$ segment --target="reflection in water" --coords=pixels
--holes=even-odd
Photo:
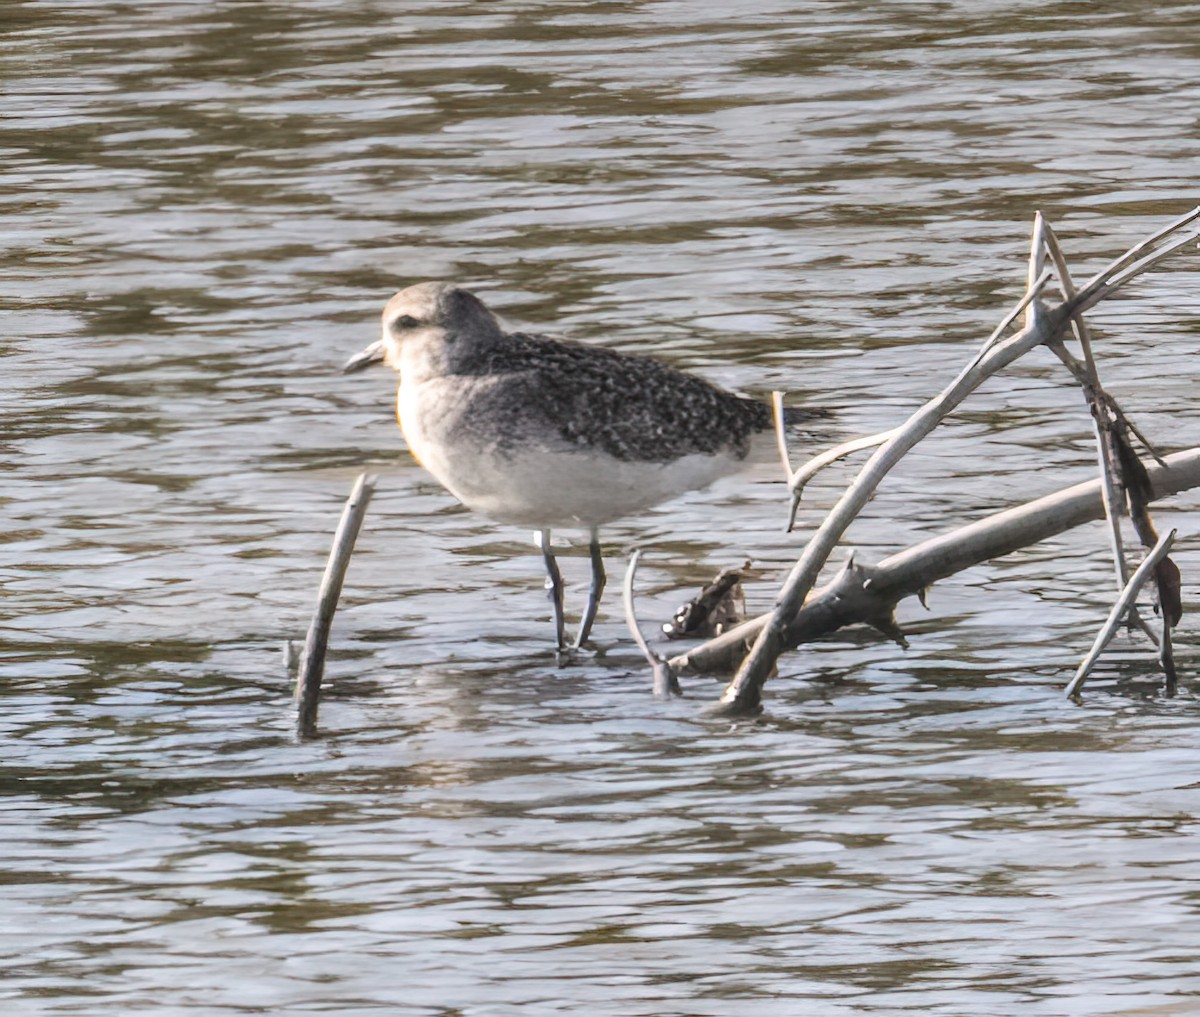
[[[914,646],[906,654],[854,633],[796,656],[769,689],[770,715],[734,729],[701,720],[697,708],[720,688],[695,679],[687,701],[654,705],[612,599],[600,617],[598,658],[558,670],[542,651],[548,604],[533,612],[527,587],[540,565],[524,534],[464,514],[414,465],[394,434],[390,386],[337,375],[343,359],[375,336],[379,302],[406,282],[449,277],[477,288],[511,323],[656,354],[727,386],[829,406],[837,423],[813,442],[887,428],[935,389],[1020,290],[1028,219],[1042,207],[1081,266],[1093,264],[1196,202],[1197,4],[1134,4],[1109,12],[1069,5],[748,3],[729,16],[697,2],[479,5],[307,3],[108,4],[17,3],[5,10],[0,178],[7,242],[0,275],[4,361],[0,551],[4,766],[4,996],[13,1012],[197,1011],[713,1013],[1168,1013],[1196,993],[1193,698],[1163,702],[1143,651],[1114,657],[1083,710],[1062,703],[1059,688],[1107,607],[1110,578],[1097,532],[1075,533],[935,587],[929,616],[906,606]],[[1049,357],[992,384],[892,478],[847,541],[868,559],[1089,472],[1090,426]],[[645,617],[667,616],[685,588],[748,556],[773,576],[795,555],[775,465],[612,529],[609,554],[644,545]],[[1094,314],[1106,376],[1143,426],[1171,449],[1200,442],[1194,394],[1196,264],[1184,258]],[[291,744],[279,642],[302,631],[332,524],[352,477],[367,464],[383,473],[339,617],[323,741]],[[850,467],[814,484],[804,526],[830,503]],[[1180,499],[1162,522],[1196,533],[1196,501]],[[749,589],[752,610],[770,603],[771,579]],[[570,558],[568,580],[584,582],[586,558]]]

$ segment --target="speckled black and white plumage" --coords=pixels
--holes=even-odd
[[[383,338],[353,361],[351,367],[382,359],[399,371],[398,417],[412,453],[463,503],[498,520],[541,528],[569,525],[594,526],[645,508],[736,471],[748,457],[752,436],[770,428],[770,411],[764,404],[738,396],[651,358],[542,336],[505,332],[485,305],[470,293],[446,284],[424,283],[397,293],[383,312]]]
[[[556,435],[573,448],[596,450],[625,462],[663,463],[690,454],[713,454],[726,449],[743,459],[749,451],[750,436],[772,425],[767,405],[728,392],[649,357],[535,335],[512,333],[498,335],[490,346],[455,366],[462,377],[488,377],[498,382],[477,405],[481,421],[504,422],[508,416],[510,440],[501,439],[501,447],[511,447],[527,428]]]

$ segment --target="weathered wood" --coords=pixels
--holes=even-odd
[[[352,551],[374,489],[374,479],[364,472],[357,480],[343,510],[319,590],[317,606],[308,631],[295,685],[297,712],[296,731],[302,738],[315,734],[318,705],[330,630]]]
[[[809,541],[784,584],[774,608],[758,635],[751,651],[721,697],[720,707],[732,714],[754,711],[759,706],[762,686],[788,642],[784,635],[788,619],[795,614],[813,587],[819,572],[848,528],[890,470],[972,392],[988,378],[1058,333],[1069,316],[1061,307],[1055,311],[1036,315],[1033,323],[1008,340],[992,341],[945,389],[919,409],[870,459]]]
[[[1101,479],[1072,486],[1032,502],[1010,508],[921,543],[889,557],[872,568],[860,567],[856,577],[845,574],[815,593],[785,621],[780,644],[786,650],[831,633],[848,624],[867,623],[891,611],[897,602],[965,569],[1005,555],[1084,524],[1105,518]],[[752,618],[715,638],[669,660],[672,670],[681,674],[728,674],[741,660],[745,641],[756,637],[770,618],[769,613]],[[1200,447],[1166,456],[1164,463],[1147,466],[1155,501],[1200,486]]]
[[[1150,578],[1158,564],[1169,552],[1177,533],[1174,529],[1161,537],[1146,557],[1129,578],[1092,645],[1066,689],[1066,695],[1070,697],[1077,696],[1100,655],[1135,605],[1136,598],[1146,580]],[[1169,632],[1170,622],[1164,617],[1164,628]]]
[[[1154,247],[1157,242],[1195,222],[1200,216],[1199,207],[1130,249],[1076,292],[1064,292],[1064,300],[1048,310],[1037,298],[1055,272],[1044,265],[1045,225],[1040,214],[1036,217],[1026,293],[984,343],[974,358],[944,390],[923,405],[874,453],[810,539],[786,579],[773,608],[758,627],[751,650],[724,691],[714,711],[734,715],[752,712],[759,708],[762,686],[775,668],[779,655],[794,643],[793,623],[808,599],[819,574],[850,524],[865,506],[888,472],[984,381],[1038,346],[1060,342],[1062,333],[1089,308],[1182,247],[1196,243],[1200,236],[1194,231]],[[1016,334],[1003,339],[1005,332],[1023,311],[1026,326]],[[882,615],[873,620],[884,631],[894,630],[894,624]]]
[[[681,690],[676,673],[669,667],[665,658],[651,648],[642,634],[637,620],[634,596],[634,586],[637,568],[641,554],[641,549],[635,549],[625,573],[623,588],[623,599],[626,623],[635,642],[651,667],[653,676],[653,692],[656,698],[668,698],[672,695],[681,695]]]

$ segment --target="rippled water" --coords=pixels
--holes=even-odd
[[[692,678],[685,701],[657,703],[610,594],[597,628],[599,657],[555,668],[539,559],[521,531],[491,525],[456,506],[406,454],[391,416],[391,378],[338,375],[340,362],[375,336],[380,305],[396,287],[427,277],[469,282],[513,324],[648,352],[750,392],[781,388],[836,412],[814,444],[891,426],[947,379],[1021,291],[1030,217],[1043,208],[1083,275],[1197,201],[1200,5],[935,3],[659,2],[459,4],[336,0],[128,4],[8,2],[0,13],[0,152],[3,463],[0,958],[5,1013],[824,1014],[1187,1014],[1200,994],[1195,621],[1179,630],[1185,691],[1168,701],[1144,646],[1112,655],[1082,708],[1060,694],[1112,598],[1101,528],[1089,528],[947,581],[900,615],[913,634],[907,653],[856,632],[787,658],[759,723],[719,724],[700,715],[720,684]],[[889,481],[848,539],[869,560],[980,514],[1087,476],[1093,462],[1087,417],[1047,355],[996,379]],[[644,546],[642,614],[664,619],[687,589],[748,556],[765,570],[747,598],[765,609],[796,550],[775,465],[606,530],[612,572],[633,545]],[[1093,313],[1105,377],[1164,448],[1200,445],[1196,351],[1200,265],[1188,254]],[[302,634],[342,498],[365,466],[382,474],[335,629],[320,741],[293,743],[282,640]],[[810,527],[852,473],[849,466],[814,485],[803,522]],[[1189,495],[1158,514],[1187,537],[1200,531],[1200,500]],[[1188,602],[1200,567],[1194,537],[1179,548]],[[569,558],[572,605],[581,600],[586,562]]]

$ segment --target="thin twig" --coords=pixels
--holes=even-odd
[[[785,479],[791,479],[792,471],[784,420],[783,391],[772,391],[771,398],[772,417],[777,447],[783,468]]]
[[[1133,605],[1142,586],[1153,573],[1157,565],[1168,553],[1174,541],[1177,531],[1173,529],[1161,537],[1129,579],[1095,639],[1091,649],[1080,664],[1074,677],[1065,690],[1067,697],[1074,697],[1078,694],[1096,661],[1120,626],[1129,608]]]
[[[1110,394],[1106,394],[1110,409],[1118,423],[1124,426],[1137,440],[1149,456],[1161,465],[1165,461],[1165,457],[1149,439],[1122,410]]]
[[[1142,274],[1186,245],[1200,241],[1200,233],[1193,233],[1179,238],[1147,255],[1112,277],[1098,282],[1093,281],[1081,290],[1074,310],[1085,311],[1118,290],[1134,278]]]
[[[668,698],[672,695],[682,695],[677,676],[668,665],[666,658],[650,648],[641,631],[637,620],[634,599],[634,583],[641,552],[640,548],[634,551],[626,570],[623,586],[623,599],[626,624],[636,644],[650,665],[653,673],[653,692],[656,698]]]
[[[898,430],[894,428],[887,431],[853,439],[826,451],[806,461],[791,474],[789,480],[792,498],[787,528],[787,533],[792,531],[804,488],[822,470],[855,452],[878,446],[892,438]]]
[[[333,544],[319,590],[317,607],[308,631],[295,685],[295,699],[298,705],[296,731],[301,738],[315,735],[318,704],[330,629],[353,548],[374,489],[375,479],[364,472],[359,476],[345,505],[337,528]]]
[[[1161,465],[1166,458],[1132,420],[1127,416],[1111,393],[1104,391],[1103,397],[1113,418],[1125,427],[1136,439],[1149,456]],[[1076,382],[1082,386],[1087,383],[1087,375],[1083,363],[1071,354],[1060,340],[1052,340],[1046,344],[1069,371]]]

